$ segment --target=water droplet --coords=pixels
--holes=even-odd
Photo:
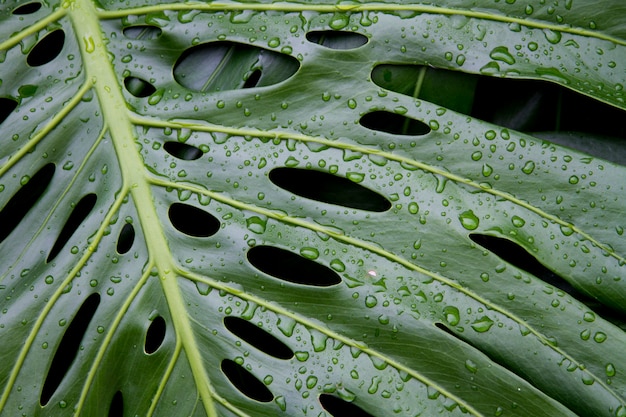
[[[344,272],[346,268],[344,263],[341,260],[337,259],[333,259],[330,263],[331,268],[336,271],[339,272]]]
[[[477,216],[474,214],[472,210],[467,210],[459,215],[459,219],[463,227],[468,230],[473,230],[477,229],[479,224],[479,220]]]
[[[261,234],[265,232],[266,228],[267,219],[263,219],[257,216],[253,216],[251,217],[246,219],[246,225],[248,229],[254,233],[259,234]]]
[[[357,102],[353,99],[349,99],[347,103],[349,108],[351,109],[355,109],[357,106]]]
[[[347,172],[346,175],[347,178],[354,182],[359,183],[363,181],[365,177],[365,174],[358,172]]]
[[[445,318],[446,322],[452,326],[456,326],[460,321],[460,314],[458,308],[457,308],[453,306],[446,306],[443,311]]]
[[[318,258],[319,256],[319,252],[316,248],[310,247],[305,247],[300,250],[300,254],[304,257],[308,259],[314,260]]]
[[[562,36],[560,32],[555,31],[548,29],[544,29],[544,34],[549,43],[555,44],[559,43],[561,39]]]
[[[519,228],[524,226],[526,221],[518,216],[513,216],[511,220],[514,226]]]
[[[350,19],[348,14],[340,13],[335,13],[331,19],[330,23],[329,21],[329,26],[334,29],[337,30],[343,29],[345,27],[349,24]]]
[[[419,210],[419,205],[415,202],[410,202],[408,206],[408,211],[412,214],[417,214]]]
[[[477,332],[482,333],[487,331],[492,327],[494,323],[493,320],[486,316],[482,316],[482,317],[474,321],[471,325],[472,328]]]
[[[601,332],[596,332],[593,338],[595,342],[600,343],[602,343],[607,339],[607,335],[605,333]]]
[[[504,46],[498,46],[491,51],[489,56],[493,59],[499,61],[504,62],[512,66],[515,62],[514,58],[508,50],[508,48]]]
[[[156,90],[148,99],[148,103],[151,105],[155,105],[159,103],[163,97],[164,92],[163,89],[158,89],[160,90]]]
[[[616,370],[615,366],[611,363],[608,363],[605,367],[605,371],[607,376],[610,377],[612,377],[616,375]]]
[[[280,44],[280,39],[275,37],[273,38],[271,38],[268,42],[268,46],[272,48],[275,48],[279,46]]]
[[[476,373],[478,369],[478,365],[470,359],[468,359],[465,361],[465,365],[466,369],[472,373]]]
[[[90,36],[86,37],[83,37],[84,47],[85,45],[85,50],[87,53],[91,53],[95,51],[95,44],[94,39]]]
[[[534,171],[535,167],[535,163],[532,161],[528,161],[524,166],[521,171],[528,175],[532,173]]]
[[[482,157],[483,155],[481,151],[476,151],[471,154],[471,159],[475,161],[479,161]]]
[[[365,304],[368,308],[372,308],[377,305],[378,300],[377,299],[376,297],[372,295],[368,295],[365,300]]]
[[[569,178],[569,183],[572,184],[577,184],[579,182],[579,178],[576,176],[574,175]]]

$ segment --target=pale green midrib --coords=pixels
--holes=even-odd
[[[241,210],[253,212],[280,221],[328,235],[336,240],[377,254],[393,262],[430,277],[442,283],[451,287],[508,318],[519,325],[526,328],[547,346],[567,359],[579,366],[583,372],[589,375],[608,392],[612,394],[620,403],[626,406],[626,401],[600,377],[592,372],[576,359],[558,347],[553,345],[545,335],[516,315],[506,310],[448,278],[412,263],[386,250],[359,239],[341,234],[332,229],[278,212],[234,200],[223,195],[190,185],[164,181],[154,177],[151,183],[166,188],[182,189],[206,196]],[[354,347],[361,348],[361,344],[294,314],[283,308],[251,295],[227,286],[223,283],[189,272],[177,267],[178,274],[204,282],[215,288],[222,289],[241,298],[254,302],[280,314],[286,314],[303,324]],[[436,383],[389,358],[383,354],[369,349],[364,352],[369,352],[393,366],[414,376],[421,381],[436,387]],[[443,387],[441,391],[452,398],[457,398],[452,394],[447,394]]]
[[[540,21],[508,16],[500,14],[451,8],[427,5],[410,5],[373,3],[353,5],[325,5],[281,3],[264,4],[238,3],[198,3],[190,2],[184,3],[166,4],[108,11],[103,10],[99,11],[100,18],[121,18],[131,15],[140,15],[171,10],[176,11],[196,10],[209,11],[269,11],[302,12],[310,11],[327,13],[340,12],[402,12],[400,11],[444,15],[454,15],[500,22],[509,24],[513,23],[531,28],[544,29],[588,37],[607,41],[626,46],[626,40],[599,32],[578,27],[554,24]]]
[[[610,247],[604,244],[572,223],[568,222],[510,194],[493,188],[487,188],[472,180],[439,168],[399,155],[377,149],[302,134],[293,132],[271,131],[265,131],[247,128],[232,128],[211,124],[196,124],[190,121],[165,121],[134,115],[130,116],[134,123],[146,126],[169,128],[184,128],[197,131],[226,133],[231,135],[278,139],[283,140],[291,139],[303,142],[309,142],[321,144],[330,148],[345,149],[369,155],[380,156],[389,160],[414,167],[433,174],[440,175],[452,181],[467,185],[511,202],[524,208],[538,215],[543,218],[561,226],[567,227],[611,256],[621,262],[626,262],[626,257],[617,253]]]
[[[177,338],[181,341],[187,355],[195,382],[206,412],[209,417],[217,417],[210,391],[210,381],[204,367],[188,317],[183,298],[177,283],[177,278],[171,267],[171,254],[159,220],[150,186],[145,175],[145,168],[135,142],[135,132],[128,116],[125,100],[111,64],[102,34],[97,12],[91,0],[74,0],[68,12],[80,46],[87,77],[94,82],[94,88],[102,110],[103,117],[109,129],[112,142],[119,161],[123,186],[121,195],[129,191],[135,204],[149,253],[149,264],[156,266],[173,322]]]

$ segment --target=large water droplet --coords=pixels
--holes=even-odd
[[[477,216],[474,214],[472,210],[467,210],[459,215],[459,219],[463,227],[468,230],[473,230],[477,229],[479,224],[479,220]]]

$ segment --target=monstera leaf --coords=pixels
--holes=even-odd
[[[336,1],[187,3],[141,1],[37,0],[2,3],[0,81],[0,415],[5,416],[458,416],[626,416],[625,242],[624,87],[626,80],[626,15],[623,1],[484,0],[350,2]]]

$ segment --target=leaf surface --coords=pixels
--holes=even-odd
[[[447,1],[435,6],[413,2],[169,3],[71,1],[59,3],[4,3],[0,20],[1,38],[0,135],[0,296],[0,414],[38,416],[186,415],[195,416],[357,415],[626,416],[624,253],[624,166],[593,149],[598,137],[623,150],[623,93],[626,46],[621,2],[605,1],[602,8],[573,1],[550,7],[542,2]],[[589,154],[549,142],[565,135],[574,135]],[[526,91],[531,99],[521,101],[507,91]]]

